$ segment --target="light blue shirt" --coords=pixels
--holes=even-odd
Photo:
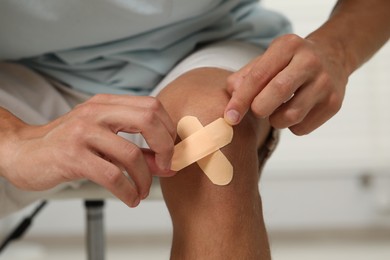
[[[0,3],[0,59],[16,60],[38,71],[69,85],[74,88],[87,93],[102,93],[148,95],[165,74],[176,64],[200,45],[229,39],[247,41],[264,48],[276,37],[291,31],[290,23],[280,14],[262,8],[257,1],[253,0],[105,0],[65,0],[5,0]]]

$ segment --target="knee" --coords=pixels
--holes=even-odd
[[[226,80],[231,73],[225,70],[212,68],[202,68],[193,70],[181,76],[174,81],[162,91],[158,97],[174,121],[177,122],[182,116],[191,115],[198,117],[202,124],[206,125],[218,118],[223,116],[224,109],[230,98],[226,90]],[[269,131],[270,127],[262,120],[256,119],[251,113],[247,113],[243,120],[239,125],[234,127],[234,136],[231,144],[221,149],[225,155],[233,165],[234,173],[232,184],[225,188],[227,194],[234,194],[237,190],[257,191],[258,171],[257,148]],[[182,186],[192,185],[197,182],[199,190],[203,188],[208,191],[216,190],[210,182],[195,164],[185,169],[174,178],[166,182],[177,181]],[[219,190],[219,196],[225,194]]]
[[[158,97],[174,121],[176,122],[182,117],[186,115],[193,115],[198,117],[202,124],[207,124],[219,117],[223,116],[223,110],[229,99],[226,89],[226,78],[232,73],[225,70],[213,68],[201,68],[192,70],[182,75],[169,84],[159,95]]]
[[[176,253],[184,248],[189,248],[193,251],[197,249],[196,254],[200,255],[213,249],[213,241],[225,241],[228,248],[218,247],[220,251],[212,251],[219,256],[212,259],[224,259],[223,255],[229,251],[229,244],[239,241],[247,246],[241,252],[234,249],[234,254],[243,256],[260,245],[266,245],[265,229],[262,219],[262,212],[261,201],[258,189],[259,168],[257,154],[257,149],[262,137],[266,135],[271,127],[248,113],[239,125],[234,127],[233,139],[231,143],[220,150],[226,156],[233,166],[233,179],[227,186],[217,186],[212,183],[195,163],[179,171],[174,177],[162,178],[160,182],[165,201],[172,218],[174,232],[173,247]],[[227,71],[217,69],[205,68],[191,71],[181,76],[164,89],[158,97],[172,118],[176,122],[185,115],[192,115],[197,117],[204,126],[218,118],[223,116],[224,109],[229,100],[229,96],[226,90],[226,79],[231,73]],[[244,259],[260,259],[252,256]],[[233,253],[228,253],[231,257]],[[180,259],[184,257],[176,257]]]
[[[200,68],[189,71],[172,82],[159,94],[158,98],[162,103],[175,123],[182,117],[186,115],[192,115],[198,117],[202,124],[206,125],[218,118],[223,116],[224,109],[228,102],[230,97],[226,89],[226,85],[227,79],[232,72],[226,70],[215,68]],[[253,141],[259,130],[260,120],[257,119],[249,112],[241,124],[234,129],[238,136],[242,131],[245,136]]]
[[[167,86],[158,97],[165,107],[173,120],[176,124],[183,116],[190,115],[198,117],[202,125],[206,125],[220,117],[223,117],[224,109],[228,102],[230,97],[226,89],[226,83],[227,79],[232,72],[215,68],[201,68],[187,72]],[[269,132],[270,126],[265,120],[260,120],[254,117],[252,113],[248,112],[240,124],[234,127],[234,137],[232,143],[223,149],[234,161],[238,154],[241,158],[249,154],[257,154],[257,150]]]

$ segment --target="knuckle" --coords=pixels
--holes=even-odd
[[[98,110],[99,106],[98,104],[91,102],[86,102],[76,106],[73,111],[75,113],[80,117],[87,117],[93,115]]]
[[[104,172],[105,176],[107,176],[110,186],[115,187],[120,186],[124,176],[122,171],[119,168],[115,167],[107,167]]]
[[[286,41],[294,43],[299,43],[303,41],[301,37],[295,34],[289,34],[285,35],[285,37]]]
[[[304,42],[304,40],[299,36],[295,34],[287,34],[278,38],[277,40],[281,42],[284,46],[288,46],[294,49],[301,46]]]
[[[327,104],[328,102],[329,111],[334,114],[338,112],[341,109],[342,105],[342,97],[339,95],[335,93],[329,96]]]
[[[237,82],[240,77],[243,78],[243,76],[239,75],[232,74],[228,76],[226,80],[226,88],[229,94],[231,94],[239,87],[237,83]]]
[[[157,115],[155,111],[148,109],[144,111],[143,116],[143,120],[141,121],[143,121],[145,125],[154,125],[157,120]]]
[[[227,76],[226,81],[226,83],[228,90],[233,90],[239,87],[240,87],[241,83],[244,81],[247,76],[247,73],[248,73],[252,70],[247,70],[247,72],[246,72],[239,71],[231,74]]]
[[[70,129],[67,129],[67,135],[73,139],[76,140],[77,143],[80,143],[82,139],[86,139],[85,138],[90,131],[89,132],[90,127],[88,123],[84,120],[81,118],[75,118],[70,126],[68,128]]]
[[[161,102],[156,98],[152,97],[146,97],[145,100],[146,100],[146,104],[148,109],[154,112],[156,112],[160,110],[161,110],[162,106]]]
[[[143,121],[147,124],[153,124],[158,118],[158,112],[162,109],[162,105],[160,101],[158,99],[150,97],[146,97],[145,100],[146,109],[144,111],[143,117]]]
[[[128,151],[128,157],[131,162],[133,162],[139,160],[143,157],[142,151],[136,146],[129,143],[126,148],[126,151]]]
[[[272,76],[270,72],[258,67],[256,69],[252,69],[246,77],[251,81],[252,85],[257,85],[257,83],[261,83],[262,79],[267,79],[272,77],[270,76]]]
[[[303,120],[304,116],[303,110],[298,108],[291,108],[282,112],[280,111],[270,116],[270,124],[277,129],[281,129],[292,126],[298,124]]]
[[[232,74],[228,76],[226,80],[227,84],[227,86],[234,86],[236,82],[238,75],[234,74]]]
[[[307,51],[305,54],[305,60],[304,60],[306,67],[312,70],[317,70],[321,68],[322,68],[322,63],[321,59],[317,54],[312,51]]]
[[[335,92],[335,84],[332,78],[329,73],[324,73],[326,72],[319,74],[316,79],[312,86],[313,90],[317,93],[319,97],[321,97],[325,98],[329,96],[333,93]]]
[[[317,86],[318,90],[321,91],[331,91],[333,85],[331,76],[327,73],[322,73],[319,78],[319,84]]]
[[[291,109],[290,109],[286,111],[285,116],[284,115],[286,122],[287,122],[291,124],[298,123],[302,121],[304,112],[303,114],[303,112],[302,109],[297,108]]]
[[[273,82],[273,86],[276,96],[281,99],[286,99],[290,97],[292,95],[293,79],[291,76],[287,75],[286,75],[282,77],[281,76],[274,78]]]
[[[96,94],[90,98],[87,102],[88,103],[100,102],[105,101],[109,99],[111,95],[107,94],[99,93],[101,94]]]
[[[251,105],[251,109],[252,113],[256,116],[254,117],[260,118],[264,118],[268,115],[264,109],[263,106],[262,106],[256,102],[253,102]]]

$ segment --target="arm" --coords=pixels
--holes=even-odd
[[[274,40],[265,53],[228,78],[228,90],[232,97],[225,109],[225,119],[234,125],[239,123],[245,113],[250,109],[259,117],[268,117],[272,126],[276,128],[289,128],[294,134],[301,135],[309,133],[331,118],[341,107],[349,75],[366,61],[390,38],[390,1],[384,0],[365,1],[361,0],[340,0],[335,7],[329,19],[319,28],[303,39],[295,35],[286,35]]]
[[[82,179],[88,179],[106,188],[129,206],[135,206],[148,195],[152,180],[151,173],[163,176],[169,176],[173,173],[169,171],[176,130],[170,118],[157,99],[148,97],[120,96],[112,95],[97,95],[84,103],[75,107],[72,111],[47,124],[38,126],[26,124],[8,111],[0,107],[0,177],[4,178],[17,187],[27,190],[46,190],[64,182]],[[117,135],[118,132],[137,133],[142,133],[150,146],[150,150],[141,149],[134,144]],[[123,173],[125,169],[131,178],[131,183]]]
[[[382,46],[386,43],[390,36],[390,1],[386,0],[373,0],[369,1],[359,0],[339,0],[335,6],[328,21],[315,31],[308,36],[307,39],[320,42],[331,45],[336,44],[336,48],[344,54],[342,58],[345,62],[344,66],[346,67],[348,73],[350,74],[370,58]]]

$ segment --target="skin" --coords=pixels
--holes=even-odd
[[[171,259],[270,259],[270,253],[266,231],[262,215],[262,207],[258,184],[260,178],[257,151],[263,144],[270,131],[270,126],[267,120],[257,119],[249,112],[238,126],[234,126],[234,136],[232,142],[221,150],[232,164],[234,169],[234,176],[230,185],[222,186],[213,185],[196,164],[186,167],[173,177],[160,179],[163,195],[173,222],[173,238]],[[226,87],[226,80],[232,72],[213,68],[201,68],[186,73],[167,86],[158,97],[175,123],[185,115],[195,115],[204,126],[223,115],[224,107],[230,99]]]
[[[157,99],[148,97],[141,97],[106,95],[97,95],[86,102],[75,107],[72,111],[45,125],[35,126],[26,124],[4,109],[0,109],[0,144],[0,176],[4,177],[17,187],[27,190],[45,190],[53,187],[63,182],[82,179],[88,179],[99,184],[107,189],[129,206],[133,207],[139,204],[140,200],[147,197],[152,181],[152,174],[160,176],[170,176],[174,173],[169,170],[176,133],[175,126],[165,110]],[[150,146],[150,150],[141,149],[135,145],[118,136],[117,132],[142,133]],[[122,173],[123,169],[127,171],[133,182],[129,181]]]
[[[390,1],[384,0],[344,0],[337,3],[328,21],[315,31],[305,38],[294,35],[286,35],[275,39],[266,52],[228,78],[228,90],[232,97],[225,109],[224,118],[233,125],[238,124],[249,109],[259,118],[268,118],[272,126],[279,129],[288,128],[296,135],[302,135],[310,133],[324,123],[339,111],[342,104],[349,75],[366,61],[389,39],[390,31]]]
[[[270,259],[269,250],[258,187],[260,165],[257,160],[257,149],[261,147],[271,127],[288,128],[297,135],[308,134],[332,117],[341,107],[349,75],[365,62],[390,38],[390,0],[344,0],[338,2],[327,22],[305,38],[294,35],[286,35],[275,39],[267,51],[235,73],[217,69],[206,68],[190,71],[173,82],[156,98],[106,95],[98,95],[78,106],[67,114],[45,125],[35,126],[26,124],[4,109],[0,109],[0,175],[16,186],[28,190],[46,190],[68,180],[88,179],[102,185],[129,206],[134,207],[148,194],[153,174],[160,176],[173,176],[161,180],[164,197],[172,218],[174,230],[171,259]],[[222,150],[235,167],[234,178],[230,185],[222,187],[212,185],[195,164],[175,174],[168,170],[176,138],[175,125],[181,116],[191,114],[198,116],[203,125],[223,116],[234,126],[235,136],[231,145]],[[117,136],[117,132],[142,133],[151,146],[151,150],[143,150]],[[122,168],[128,172],[133,182],[123,176]]]

